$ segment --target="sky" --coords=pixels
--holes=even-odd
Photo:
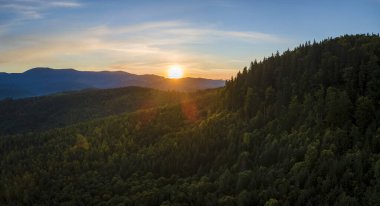
[[[186,76],[219,79],[228,79],[255,59],[260,60],[278,51],[283,52],[309,40],[319,41],[329,37],[335,37],[346,34],[371,33],[380,33],[380,0],[251,0],[137,0],[133,1],[123,0],[0,0],[0,72],[17,73],[36,67],[67,68],[90,71],[124,71],[137,74],[150,74],[165,75],[166,70],[173,65],[184,67]]]

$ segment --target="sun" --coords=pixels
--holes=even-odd
[[[184,73],[184,69],[180,66],[178,65],[174,65],[170,67],[167,72],[167,77],[173,79],[177,79],[182,78]]]

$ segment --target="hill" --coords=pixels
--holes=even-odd
[[[12,98],[20,98],[45,95],[59,92],[72,91],[95,88],[100,89],[125,87],[130,86],[136,86],[152,88],[163,90],[192,91],[203,89],[220,87],[224,86],[225,81],[221,80],[214,80],[199,78],[168,79],[157,75],[137,75],[121,71],[113,72],[105,71],[101,72],[83,71],[79,71],[72,69],[33,68],[22,73],[0,73],[0,99],[9,97]]]
[[[68,205],[256,205],[380,205],[380,134],[379,109],[380,97],[377,89],[380,84],[380,37],[376,35],[347,35],[315,43],[308,42],[292,50],[266,58],[260,62],[254,62],[227,83],[225,88],[189,95],[177,104],[161,106],[116,116],[76,124],[68,127],[40,132],[0,137],[0,165],[2,169],[0,184],[0,200],[3,204],[22,205],[38,204],[43,205],[61,204]]]
[[[20,99],[7,99],[0,101],[0,134],[11,134],[25,132],[31,132],[42,131],[48,129],[66,126],[88,120],[144,109],[178,103],[185,94],[172,91],[163,91],[152,89],[137,87],[125,87],[127,88],[105,89],[100,89],[84,90],[76,92],[59,93],[53,95]]]

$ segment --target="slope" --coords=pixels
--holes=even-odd
[[[41,131],[52,128],[65,126],[96,118],[119,114],[168,104],[175,104],[179,102],[180,98],[184,94],[177,92],[166,92],[152,89],[137,87],[125,87],[127,88],[108,89],[100,90],[96,89],[79,91],[80,92],[61,93],[49,96],[35,97],[15,100],[7,99],[0,102],[0,134],[11,134],[23,132]]]

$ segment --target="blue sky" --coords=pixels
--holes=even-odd
[[[74,68],[80,70],[120,70],[140,74],[152,74],[165,75],[165,71],[172,65],[180,65],[186,69],[185,75],[227,79],[255,59],[259,60],[277,51],[284,51],[308,40],[320,40],[345,34],[370,33],[380,33],[380,0],[332,0],[328,1],[290,0],[255,1],[223,0],[191,0],[135,1],[55,0],[0,0],[0,72],[21,72],[34,67],[44,66],[56,68]]]

